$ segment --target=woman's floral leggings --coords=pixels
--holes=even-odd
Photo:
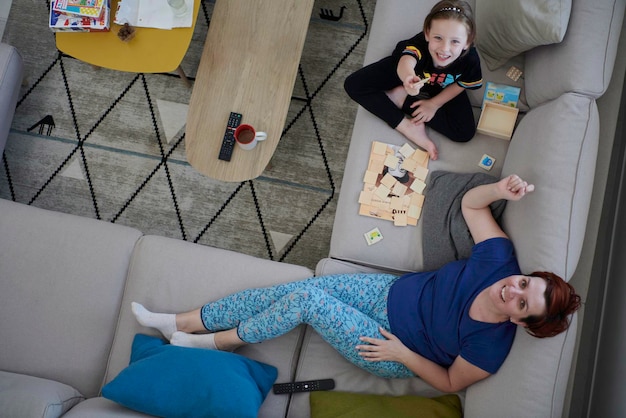
[[[390,330],[387,314],[387,301],[389,289],[398,276],[386,274],[343,274],[315,278],[264,288],[245,290],[204,305],[201,310],[201,320],[208,331],[216,331],[237,328],[238,336],[246,343],[256,343],[281,336],[304,322],[308,324],[341,354],[354,364],[379,376],[386,377],[415,377],[413,373],[400,363],[388,361],[378,362],[368,362],[360,357],[355,347],[364,343],[359,340],[360,335],[383,339],[378,327]]]

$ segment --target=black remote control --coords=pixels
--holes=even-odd
[[[231,112],[230,114],[222,143],[218,158],[224,161],[230,161],[235,144],[234,132],[236,128],[241,122],[242,114],[234,112]]]
[[[273,392],[276,394],[284,394],[313,391],[330,390],[334,389],[335,385],[335,381],[332,379],[324,379],[320,380],[316,380],[284,383],[273,384]]]

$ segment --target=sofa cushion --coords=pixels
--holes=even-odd
[[[158,416],[169,417],[256,417],[262,403],[276,379],[277,371],[275,367],[255,361],[234,353],[196,348],[188,348],[169,345],[163,339],[137,334],[133,342],[130,364],[112,381],[102,388],[102,395],[134,410]]]
[[[53,418],[60,417],[75,405],[85,399],[76,389],[62,383],[37,377],[0,371],[0,410],[2,416],[14,418]]]
[[[312,392],[310,396],[311,418],[359,418],[367,416],[381,418],[429,418],[436,417],[459,418],[463,416],[462,406],[459,397],[453,394],[432,398],[408,395],[402,396],[392,396],[369,394],[362,394],[334,391],[323,391],[321,392]]]
[[[0,293],[2,302],[0,306],[0,369],[59,381],[75,388],[87,397],[96,396],[100,389],[118,318],[118,313],[132,250],[141,233],[135,229],[82,217],[44,210],[22,204],[0,199]]]
[[[150,418],[154,416],[149,415],[129,409],[117,403],[102,397],[95,397],[86,400],[77,405],[68,412],[63,418],[138,418]]]
[[[359,208],[358,199],[363,186],[362,179],[367,167],[372,141],[401,145],[409,142],[402,135],[359,106],[355,121],[337,205],[330,250],[330,257],[384,269],[403,272],[421,270],[423,265],[422,256],[422,220],[414,227],[395,227],[391,222],[358,215]],[[421,2],[418,6],[406,0],[377,2],[364,61],[367,65],[389,55],[398,41],[409,38],[421,30],[422,23],[436,0]],[[429,163],[429,169],[464,173],[484,171],[477,165],[484,153],[494,157],[496,162],[488,173],[496,177],[500,175],[510,142],[478,133],[472,140],[466,143],[456,143],[428,128],[428,133],[439,149],[440,159]],[[362,235],[377,226],[382,232],[384,240],[368,247]],[[504,69],[501,73],[485,73],[484,80],[515,85],[522,87],[522,83],[507,82]],[[469,94],[474,105],[480,106],[484,92],[482,88]],[[477,121],[481,110],[477,108],[475,116]],[[470,5],[476,9],[475,2],[471,0]],[[520,56],[519,62],[524,63]]]
[[[132,301],[140,302],[149,309],[164,312],[178,312],[192,310],[206,303],[247,288],[267,286],[311,277],[313,273],[305,267],[265,260],[246,255],[169,238],[154,236],[145,236],[137,243],[132,259],[120,314],[120,318],[108,366],[105,383],[111,380],[127,366],[134,335],[138,333],[156,335],[156,331],[140,326],[133,316],[130,305]],[[237,350],[238,354],[275,366],[278,370],[278,382],[292,381],[303,327],[299,327],[283,336],[260,344],[253,344]],[[259,417],[273,417],[284,414],[290,396],[269,393],[259,412]]]
[[[572,1],[571,17],[566,35],[561,43],[534,48],[525,54],[525,86],[527,103],[532,108],[568,92],[575,92],[595,98],[599,98],[606,91],[612,76],[626,5],[625,0],[606,0],[602,1],[584,0]]]
[[[501,0],[477,0],[475,10],[475,17],[477,29],[476,44],[486,65],[490,70],[494,70],[505,64],[509,59],[538,46],[561,42],[567,30],[571,7],[571,0],[508,0],[503,8]]]
[[[502,411],[507,411],[506,416],[512,418],[540,417],[559,418],[563,416],[563,408],[577,334],[577,314],[574,314],[569,330],[554,337],[539,339],[531,336],[519,327],[512,349],[503,365],[496,374],[469,387],[466,391],[464,414],[466,418],[502,417]]]
[[[367,169],[372,141],[377,141],[399,145],[407,143],[403,136],[363,109],[359,107],[347,158],[331,238],[330,257],[396,271],[419,271],[423,268],[422,245],[422,235],[423,215],[416,226],[394,226],[393,222],[359,215],[359,195],[363,188],[363,177]],[[488,173],[496,177],[500,175],[510,142],[478,133],[470,142],[464,143],[453,142],[442,135],[429,129],[429,134],[439,148],[440,158],[435,161],[430,161],[428,167],[431,172],[439,170],[464,173],[475,172],[485,172],[478,165],[483,155],[487,154],[495,158],[496,162]],[[368,246],[363,234],[376,227],[380,228],[384,239],[376,244]],[[428,199],[427,189],[424,197]]]
[[[502,226],[515,244],[521,270],[526,273],[538,270],[552,271],[569,281],[576,268],[582,247],[593,186],[599,134],[598,114],[595,101],[591,98],[574,94],[566,94],[531,111],[523,118],[513,136],[503,171],[503,175],[515,173],[535,185],[535,191],[520,201],[509,202],[502,218]]]
[[[389,379],[376,376],[350,363],[325,341],[311,327],[307,327],[295,380],[300,381],[333,378],[335,382],[335,390],[349,392],[367,394],[376,394],[392,396],[415,395],[426,397],[433,397],[443,395],[443,393],[436,390],[419,378]],[[301,418],[306,415],[301,412],[309,410],[309,393],[304,393],[293,397],[290,403],[287,418]],[[463,392],[458,394],[462,401],[464,396]]]

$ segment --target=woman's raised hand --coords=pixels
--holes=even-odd
[[[535,186],[525,181],[516,174],[512,174],[504,178],[497,183],[498,190],[502,193],[502,198],[509,200],[517,201],[524,197],[527,193],[534,192]]]

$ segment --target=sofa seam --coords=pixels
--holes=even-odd
[[[60,406],[63,408],[64,405],[73,401],[77,399],[79,399],[79,403],[85,400],[85,396],[80,395],[82,396],[74,396],[70,398],[64,400],[60,402],[47,404],[42,415],[42,417],[44,417],[48,416],[48,412],[51,407],[55,407]]]
[[[302,350],[304,345],[304,341],[308,325],[306,324],[302,324],[299,326],[300,330],[294,349],[294,354],[291,356],[290,373],[289,377],[291,382],[295,381],[298,371],[300,363],[300,359],[302,358]],[[293,398],[293,393],[289,393],[286,405],[284,416],[286,418],[288,417],[289,412]]]
[[[556,396],[557,384],[559,372],[562,368],[563,364],[562,365],[564,351],[567,345],[566,342],[571,333],[571,329],[569,327],[565,332],[565,336],[559,352],[557,367],[557,372],[553,381],[552,397],[550,410],[551,410],[550,416],[554,418],[555,410],[559,405],[556,403]],[[571,373],[571,365],[567,368]],[[564,403],[560,405],[563,408]],[[576,311],[573,315],[577,315]],[[568,381],[569,379],[569,372],[568,374]],[[561,413],[562,416],[562,410]]]
[[[302,333],[302,337],[300,349],[298,351],[298,362],[297,366],[294,371],[293,381],[298,378],[298,373],[300,370],[300,358],[305,358],[308,350],[310,338],[310,330],[313,331],[313,328],[307,324],[305,324],[304,329]],[[293,394],[290,395],[285,413],[285,418],[288,418],[290,414],[291,403],[293,399]]]
[[[369,264],[358,260],[354,260],[347,258],[341,258],[333,256],[330,256],[325,259],[330,259],[336,261],[348,263],[359,267],[375,269],[375,270],[388,272],[390,274],[394,274],[399,276],[408,273],[413,272],[413,270],[401,270],[395,269],[385,266],[381,266],[373,264]]]
[[[6,44],[9,48],[8,54],[7,52],[8,59],[4,60],[1,62],[2,66],[0,66],[0,78],[4,78],[14,61],[14,57],[19,54],[17,53],[17,49],[11,45],[4,43],[5,46]]]
[[[585,95],[578,95],[590,101],[587,107],[587,114],[585,128],[582,134],[583,136],[578,152],[576,167],[576,175],[574,180],[573,193],[569,203],[569,215],[567,233],[567,241],[565,260],[565,277],[568,282],[571,279],[570,274],[574,274],[570,270],[569,265],[572,257],[570,253],[571,249],[573,221],[575,214],[575,203],[578,192],[578,183],[581,172],[581,160],[583,152],[589,139],[588,133],[592,117],[592,113],[591,108],[596,101],[593,97]],[[577,266],[573,267],[575,271]]]
[[[122,305],[129,286],[129,278],[133,269],[135,256],[139,243],[143,240],[146,235],[142,233],[136,240],[132,248],[125,277],[123,291],[122,291],[117,313],[117,318],[113,338],[110,346],[105,369],[100,385],[98,393],[98,396],[102,396],[102,390],[106,382],[109,375],[109,370],[114,347],[118,338],[118,332],[121,321],[121,315],[123,307]]]
[[[612,36],[607,36],[606,41],[604,47],[604,54],[605,58],[603,61],[603,69],[602,74],[603,80],[602,79],[603,86],[605,81],[604,77],[606,73],[607,66],[607,62],[609,43]],[[614,24],[615,14],[618,1],[616,0],[613,3],[612,11],[609,25],[609,29],[614,27],[613,22]],[[615,60],[617,57],[617,50],[616,52],[613,64],[611,68],[611,74],[615,65]],[[607,83],[607,88],[603,88],[601,95],[605,93],[608,87]],[[617,47],[620,45],[616,45],[616,49]],[[610,33],[614,31],[609,31]],[[620,31],[621,33],[621,26]],[[618,42],[619,44],[619,39]],[[610,78],[609,81],[610,83]]]

